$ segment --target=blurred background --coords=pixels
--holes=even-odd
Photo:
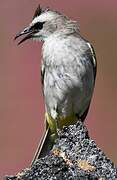
[[[96,142],[97,144],[114,163],[117,163],[117,104],[117,36],[117,1],[113,0],[109,1],[105,0],[74,0],[70,1],[66,0],[24,0],[26,1],[16,0],[9,1],[7,0],[1,0],[0,3],[0,178],[1,180],[5,174],[13,174],[29,166],[34,154],[43,130],[44,114],[44,107],[40,79],[40,72],[41,50],[42,44],[34,42],[28,41],[18,47],[16,42],[13,41],[15,34],[30,23],[35,10],[39,3],[44,7],[50,7],[63,13],[75,20],[79,22],[81,34],[93,44],[96,52],[98,64],[98,68],[95,91],[89,113],[87,117],[86,125],[88,126],[90,135]]]

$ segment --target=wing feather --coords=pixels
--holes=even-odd
[[[94,78],[94,82],[95,82],[97,70],[97,64],[96,55],[93,47],[88,41],[87,44],[89,48],[89,50],[88,50],[91,63],[93,67]],[[87,108],[84,113],[83,113],[81,117],[79,117],[78,116],[78,113],[77,116],[79,119],[80,118],[82,122],[84,121],[88,113],[90,105],[90,101],[89,104]]]
[[[97,64],[96,55],[93,47],[88,41],[87,44],[89,48],[91,54],[90,59],[93,67],[94,75],[94,79],[96,79],[97,68]]]

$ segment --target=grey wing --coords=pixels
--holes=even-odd
[[[43,86],[44,84],[44,79],[45,71],[45,67],[43,63],[42,62],[41,71],[41,82]]]
[[[96,55],[93,47],[88,41],[87,44],[89,48],[87,52],[90,53],[88,55],[90,60],[93,67],[94,79],[94,84],[95,82],[97,70],[97,64]],[[80,118],[82,122],[84,121],[88,113],[90,105],[90,102],[87,108]]]
[[[97,68],[97,64],[96,55],[93,47],[88,41],[87,44],[89,48],[89,50],[88,50],[90,54],[90,60],[92,64],[94,73],[94,81],[96,78]]]

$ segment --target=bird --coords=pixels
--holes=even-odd
[[[23,36],[23,37],[18,43],[18,45],[22,44],[25,40],[32,39],[38,41],[43,41],[42,51],[41,72],[41,79],[43,92],[45,103],[45,127],[43,136],[41,142],[40,142],[33,160],[32,164],[38,159],[46,154],[52,147],[55,142],[58,135],[58,130],[60,130],[64,127],[74,124],[78,121],[82,121],[83,123],[88,113],[92,97],[94,91],[95,83],[97,68],[97,64],[95,52],[92,44],[81,35],[78,22],[57,11],[53,10],[49,8],[42,8],[38,5],[32,20],[30,24],[21,31],[17,33],[14,39],[16,39]]]

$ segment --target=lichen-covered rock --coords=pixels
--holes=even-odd
[[[102,150],[98,148],[95,142],[89,137],[88,132],[85,126],[80,122],[79,121],[76,125],[72,125],[68,127],[66,127],[61,131],[58,132],[59,136],[52,150],[49,154],[49,155],[36,161],[30,168],[24,170],[20,173],[19,173],[15,176],[9,177],[5,177],[5,180],[32,180],[30,179],[37,180],[107,180],[116,180],[117,178],[117,169],[110,159],[106,157]]]

